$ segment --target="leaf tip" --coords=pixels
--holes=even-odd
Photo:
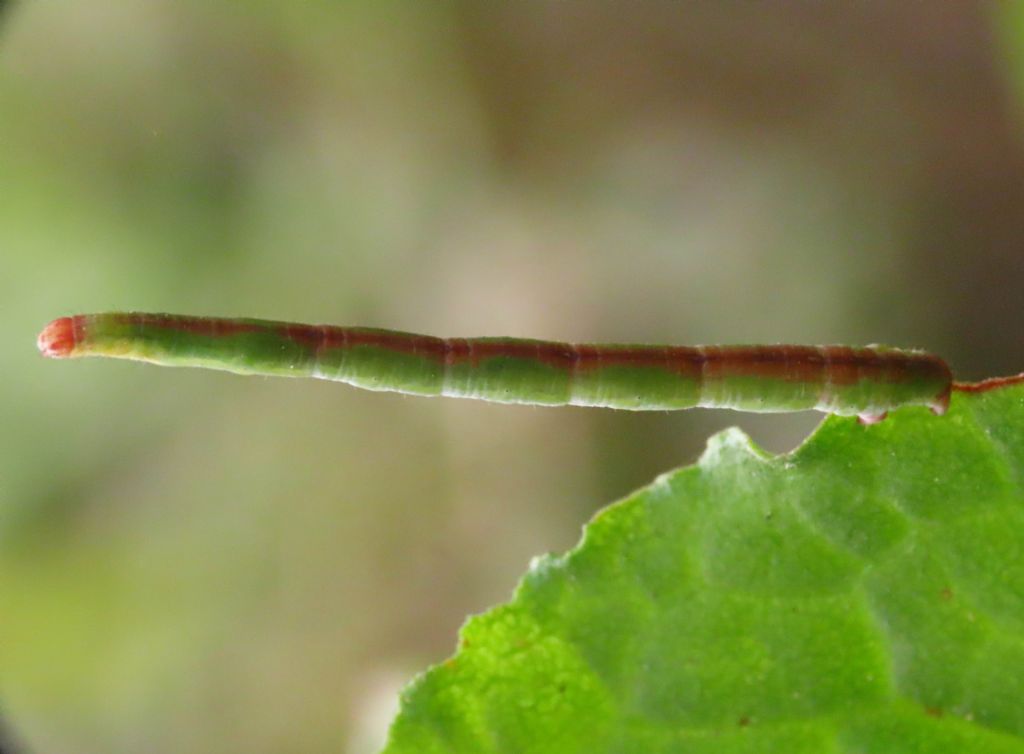
[[[714,466],[729,460],[735,461],[751,457],[764,460],[767,456],[744,431],[737,427],[730,427],[710,437],[705,450],[698,462],[698,466],[705,467]]]

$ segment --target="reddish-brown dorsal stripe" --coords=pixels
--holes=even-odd
[[[439,362],[444,362],[446,351],[445,340],[437,337],[407,333],[372,330],[365,330],[357,328],[333,328],[329,328],[331,341],[347,347],[366,346],[384,348],[413,356],[433,358]]]
[[[899,352],[842,346],[726,346],[686,347],[611,346],[528,340],[443,338],[382,330],[284,323],[278,331],[289,340],[315,350],[317,355],[334,348],[379,347],[449,365],[477,365],[484,360],[501,357],[535,360],[561,370],[580,372],[613,366],[662,368],[691,379],[747,376],[813,384],[850,385],[865,379],[886,382],[900,382],[916,379],[920,373],[947,369],[940,358],[928,354]],[[215,338],[269,331],[266,324],[232,320],[160,314],[120,314],[119,322],[176,330]],[[988,390],[1019,378],[1003,378],[973,385],[959,383],[956,389],[968,391]],[[80,340],[81,317],[71,318],[73,342]]]
[[[740,376],[751,376],[790,381],[813,383],[821,383],[825,375],[825,360],[821,350],[816,347],[782,345],[769,347],[737,347],[705,346],[703,350],[706,360],[704,377],[715,379]]]
[[[472,358],[472,349],[467,339],[463,338],[449,338],[445,340],[445,354],[444,365],[451,366],[455,364],[464,363]]]

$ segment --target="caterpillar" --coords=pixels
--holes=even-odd
[[[833,414],[858,416],[863,423],[880,422],[889,410],[906,405],[923,405],[940,415],[946,412],[955,385],[949,367],[940,357],[921,351],[879,346],[730,345],[680,346],[613,344],[579,344],[503,337],[445,338],[379,329],[164,314],[115,312],[62,317],[48,324],[38,337],[37,346],[48,357],[107,356],[170,366],[196,366],[244,374],[308,377],[343,382],[362,388],[428,396],[444,395],[505,403],[590,406],[632,410],[674,410],[695,407],[727,408],[755,412],[786,412],[812,409]]]

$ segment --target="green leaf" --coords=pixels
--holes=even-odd
[[[1024,390],[1021,386],[957,396],[945,418],[914,408],[902,409],[880,424],[865,427],[848,418],[829,417],[798,451],[772,458],[736,429],[716,435],[698,464],[670,474],[599,514],[586,528],[581,544],[565,556],[537,558],[509,603],[466,622],[457,655],[419,677],[406,690],[385,751],[389,753],[675,752],[821,754],[831,752],[1024,752]]]

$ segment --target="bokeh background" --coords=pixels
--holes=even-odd
[[[0,20],[0,708],[11,752],[374,752],[381,743],[402,683],[452,652],[463,617],[506,599],[533,555],[570,548],[593,511],[698,455],[709,433],[737,423],[770,451],[789,451],[818,423],[819,415],[755,416],[716,411],[649,414],[504,406],[367,393],[328,383],[251,378],[105,361],[49,362],[34,351],[37,331],[53,316],[114,309],[253,316],[465,335],[500,334],[585,341],[885,343],[928,348],[947,356],[962,380],[1024,370],[1024,3],[596,2],[553,0],[424,3],[228,2],[224,0],[43,0],[8,4]]]

